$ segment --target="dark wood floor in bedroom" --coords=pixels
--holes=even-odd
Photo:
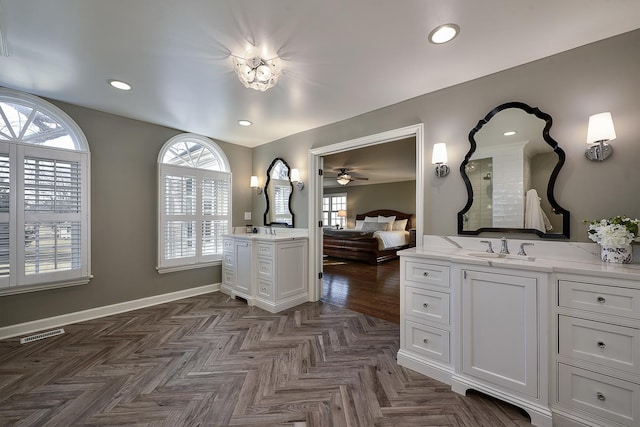
[[[327,303],[400,324],[400,265],[398,259],[385,262],[375,265],[371,265],[360,262],[330,258],[326,258],[323,263],[323,292],[322,301]]]

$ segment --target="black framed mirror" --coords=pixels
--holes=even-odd
[[[290,179],[290,168],[286,161],[281,158],[275,158],[272,162],[267,171],[266,183],[264,192],[266,201],[266,208],[264,214],[264,225],[282,225],[288,227],[294,227],[294,215],[291,208],[291,197],[293,189],[293,185]]]
[[[533,233],[545,239],[568,239],[570,235],[570,213],[558,204],[554,196],[554,189],[557,177],[565,161],[565,153],[548,133],[553,123],[550,115],[521,102],[508,102],[495,108],[479,121],[469,134],[470,148],[459,169],[467,189],[468,197],[466,205],[458,214],[458,235],[477,235],[483,232],[518,233]]]

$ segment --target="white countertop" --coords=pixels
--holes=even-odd
[[[243,227],[239,227],[234,234],[227,234],[223,237],[230,237],[240,239],[251,240],[274,241],[280,241],[293,240],[308,239],[308,229],[294,228],[274,228],[276,234],[265,234],[263,227],[259,228],[259,233],[248,233],[244,232],[245,228]]]
[[[638,253],[634,254],[635,264],[615,264],[602,262],[599,257],[599,246],[595,244],[573,242],[509,240],[511,254],[517,253],[520,242],[531,242],[535,245],[526,247],[528,256],[509,255],[505,257],[484,258],[485,247],[479,240],[493,240],[494,250],[499,251],[499,239],[474,238],[455,236],[424,236],[423,247],[407,249],[398,252],[399,255],[423,257],[431,259],[476,265],[546,272],[580,274],[604,277],[637,280],[640,287],[640,265],[637,261]],[[636,252],[640,252],[640,247],[636,246]]]

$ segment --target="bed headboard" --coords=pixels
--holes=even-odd
[[[384,210],[376,210],[356,215],[356,220],[364,220],[366,216],[374,217],[381,216],[396,216],[396,219],[399,220],[408,219],[406,229],[408,232],[413,227],[414,215],[400,212],[399,211],[382,209]]]

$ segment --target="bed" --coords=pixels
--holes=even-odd
[[[342,230],[330,229],[323,229],[323,256],[328,257],[355,260],[375,264],[397,258],[397,251],[410,246],[410,232],[413,215],[393,210],[376,210],[356,215],[356,224],[363,228]],[[381,218],[388,220],[395,216],[395,230],[383,229],[384,225],[378,226],[371,224],[376,223],[380,224],[377,220]],[[402,229],[399,225],[403,225]]]

